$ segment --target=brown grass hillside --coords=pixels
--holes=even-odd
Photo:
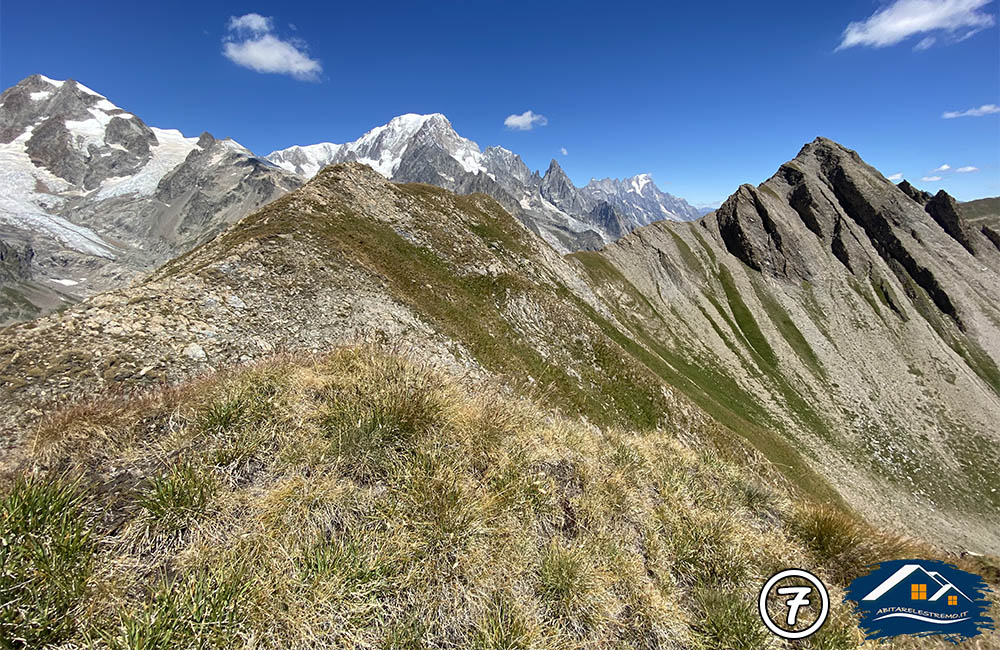
[[[130,400],[100,399],[50,416],[16,460],[8,460],[0,490],[0,636],[3,647],[186,648],[781,648],[763,629],[753,605],[760,583],[774,571],[793,565],[818,571],[832,588],[833,615],[822,631],[797,648],[857,648],[860,636],[842,600],[842,586],[870,562],[927,550],[874,531],[840,512],[796,500],[770,465],[744,445],[719,443],[697,431],[610,431],[561,417],[498,389],[473,389],[435,370],[372,348],[344,348],[322,357],[282,357]]]

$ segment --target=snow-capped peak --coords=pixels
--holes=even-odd
[[[482,154],[477,144],[458,135],[444,115],[439,113],[427,114],[410,113],[395,117],[386,124],[373,128],[356,140],[345,144],[325,143],[291,147],[271,153],[266,158],[277,165],[295,173],[311,178],[325,165],[354,160],[367,164],[387,178],[392,178],[397,170],[407,149],[419,139],[422,144],[428,142],[439,145],[468,172],[475,173],[485,170],[482,161]]]
[[[81,91],[87,94],[95,96],[103,99],[106,97],[99,93],[78,82],[74,81],[77,88]]]
[[[42,80],[58,88],[62,86],[66,82],[62,80],[55,80],[39,74],[38,77]]]
[[[640,195],[645,187],[652,182],[650,174],[645,173],[634,176],[630,180],[630,191]]]

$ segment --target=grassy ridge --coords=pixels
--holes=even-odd
[[[400,206],[415,219],[403,227],[349,210],[337,196],[339,171],[334,167],[315,181],[327,190],[321,199],[299,200],[292,209],[290,199],[281,199],[219,238],[218,245],[229,250],[248,240],[262,241],[291,234],[299,239],[323,242],[316,252],[333,265],[360,266],[383,277],[392,296],[431,322],[436,330],[465,347],[478,363],[524,392],[544,395],[547,402],[565,414],[580,415],[601,426],[653,429],[670,420],[677,402],[664,396],[664,381],[766,455],[804,492],[822,501],[843,504],[835,490],[805,462],[756,400],[710,361],[694,362],[675,352],[618,309],[616,316],[625,328],[623,332],[554,278],[545,283],[546,269],[535,261],[529,234],[493,200],[477,195],[458,197],[440,188],[419,184],[393,185]],[[598,286],[614,286],[651,320],[666,323],[646,298],[598,253],[575,253]],[[772,371],[776,360],[751,315],[735,326],[719,308],[738,341],[745,345],[747,335],[765,351],[766,358],[749,349]],[[546,326],[527,336],[520,323],[504,314],[508,306],[530,305]],[[801,418],[815,424],[817,417],[800,396],[783,381],[779,390]],[[467,269],[493,257],[526,272],[470,273]],[[749,313],[735,293],[733,310],[740,318]],[[686,263],[699,266],[693,250]]]
[[[820,571],[835,589],[833,620],[802,648],[856,648],[860,638],[836,591],[867,563],[904,552],[901,542],[880,535],[840,513],[795,501],[758,456],[737,465],[723,459],[697,431],[602,431],[493,390],[473,392],[438,373],[386,352],[348,348],[321,358],[280,359],[127,402],[98,402],[52,417],[39,432],[27,463],[4,476],[0,497],[4,542],[0,547],[0,635],[7,647],[36,648],[48,643],[131,649],[168,647],[569,648],[765,648],[773,645],[754,614],[755,587],[771,572],[788,565]]]

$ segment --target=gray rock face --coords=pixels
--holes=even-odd
[[[5,272],[0,287],[10,299],[0,302],[0,324],[33,316],[95,292],[119,286],[210,237],[248,213],[301,184],[301,180],[228,140],[220,141],[205,133],[201,138],[186,138],[178,132],[149,127],[138,117],[115,106],[104,97],[74,81],[58,81],[34,74],[0,95],[0,159],[9,180],[0,188],[0,242],[8,250],[29,250],[33,252],[26,266],[32,282]]]
[[[1000,251],[1000,233],[989,226],[984,225],[981,229],[982,234]]]
[[[483,153],[483,164],[501,185],[507,187],[511,186],[532,187],[538,186],[540,182],[538,174],[531,171],[518,154],[498,146],[493,146],[485,149]]]
[[[787,229],[779,227],[772,215],[773,208],[769,208],[767,198],[753,186],[744,185],[716,211],[719,230],[728,250],[754,270],[796,280],[808,279],[812,274],[798,252],[800,248],[791,241],[793,236]]]
[[[980,243],[974,229],[970,227],[960,215],[957,202],[943,190],[940,190],[937,195],[927,201],[924,207],[926,212],[951,236],[971,253],[976,254]]]
[[[150,160],[150,146],[157,143],[155,135],[140,119],[115,107],[103,97],[71,80],[57,84],[39,75],[35,75],[0,94],[0,101],[3,105],[0,130],[7,144],[30,128],[31,134],[26,143],[26,153],[33,164],[49,171],[59,178],[88,190],[96,188],[106,179],[135,173]]]
[[[68,87],[63,84],[56,84],[41,75],[32,75],[0,94],[4,118],[0,130],[0,143],[8,144],[20,135],[28,128],[37,124],[39,115],[56,113],[64,115],[66,119],[82,121],[92,117],[87,109],[94,102],[71,81]]]
[[[622,237],[633,229],[624,217],[609,203],[605,201],[599,201],[591,210],[590,215],[590,221],[598,225],[601,229],[615,239]]]
[[[902,191],[909,197],[923,206],[932,198],[931,194],[925,191],[920,190],[905,180],[896,185]]]
[[[756,189],[745,184],[712,215],[728,251],[756,271],[795,282],[813,279],[826,259],[810,250],[818,245],[856,275],[868,277],[878,257],[908,286],[924,291],[938,310],[964,328],[960,286],[942,252],[949,250],[948,236],[963,246],[969,253],[996,256],[985,236],[967,225],[961,218],[954,200],[943,191],[933,198],[907,184],[898,188],[861,160],[857,153],[821,138],[805,146],[796,158],[782,166],[778,173]],[[815,237],[808,241],[802,237],[805,230]]]
[[[591,208],[588,202],[581,195],[555,159],[552,159],[548,168],[542,178],[539,189],[543,197],[557,207],[567,213],[578,215],[588,213]]]
[[[614,315],[631,330],[658,339],[664,361],[673,368],[695,368],[676,384],[719,414],[731,413],[738,428],[752,429],[755,409],[771,414],[759,426],[790,430],[797,446],[809,448],[823,471],[861,512],[891,527],[912,518],[933,522],[940,544],[975,544],[1000,550],[1000,492],[996,491],[995,467],[1000,457],[1000,255],[980,230],[955,211],[951,197],[895,186],[853,152],[829,140],[816,139],[760,186],[742,185],[719,209],[693,224],[662,221],[632,232],[599,253],[625,278],[629,291],[608,282],[597,291],[610,302],[621,302]],[[984,451],[967,454],[966,444]]]
[[[31,273],[31,263],[34,256],[34,250],[27,244],[20,246],[13,242],[0,241],[0,282],[18,281],[30,279]]]

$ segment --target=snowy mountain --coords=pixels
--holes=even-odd
[[[36,315],[95,292],[120,285],[199,242],[268,201],[301,184],[300,179],[258,158],[233,140],[217,140],[207,133],[189,138],[178,131],[147,126],[140,118],[112,103],[106,97],[73,80],[61,81],[35,74],[0,94],[0,240],[5,246],[0,252],[0,324]]]
[[[684,201],[660,191],[646,174],[622,181],[594,181],[585,188],[577,188],[554,159],[544,175],[531,171],[517,154],[496,145],[482,152],[476,143],[459,135],[445,116],[440,114],[421,115],[407,114],[395,118],[385,125],[374,128],[356,141],[344,144],[325,143],[293,147],[268,154],[267,160],[308,180],[327,164],[356,161],[367,164],[387,178],[400,182],[423,182],[461,193],[482,192],[492,196],[528,227],[540,235],[559,251],[600,248],[636,228],[660,219],[688,220],[697,217],[697,211]]]
[[[697,219],[700,215],[699,210],[684,200],[664,192],[657,187],[649,174],[642,174],[620,180],[607,178],[600,180],[593,179],[581,189],[581,193],[596,201],[606,201],[618,210],[629,217],[632,222],[639,226],[665,219],[677,221],[688,221]]]
[[[384,176],[390,179],[397,172],[408,148],[430,143],[442,147],[466,172],[477,173],[485,170],[482,164],[483,156],[477,144],[458,135],[444,115],[438,114],[421,115],[405,114],[392,119],[388,124],[374,128],[354,142],[343,144],[323,143],[305,146],[294,146],[284,150],[274,152],[267,156],[268,160],[291,172],[310,178],[325,165],[353,161],[367,164]]]

